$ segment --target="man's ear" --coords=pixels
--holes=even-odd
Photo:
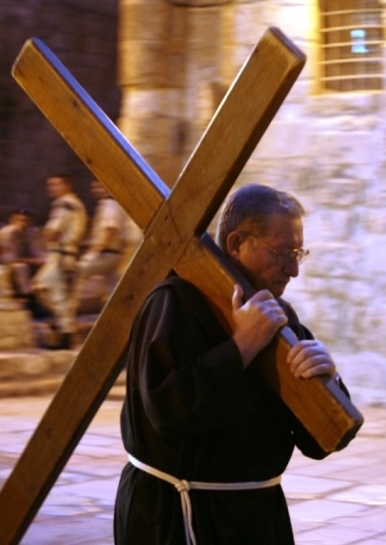
[[[243,240],[242,237],[239,232],[235,231],[232,231],[227,237],[227,252],[230,257],[237,261],[239,260],[240,248],[241,244]]]

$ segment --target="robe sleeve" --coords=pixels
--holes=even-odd
[[[241,412],[246,410],[247,385],[240,354],[235,342],[219,328],[216,332],[217,339],[208,334],[211,322],[216,323],[208,307],[206,312],[207,328],[202,328],[195,318],[193,313],[189,312],[174,290],[165,287],[152,293],[143,307],[133,328],[129,361],[135,370],[132,387],[138,388],[147,418],[157,432],[167,435],[182,437],[202,432],[212,427],[236,421]]]

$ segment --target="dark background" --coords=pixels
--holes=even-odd
[[[74,177],[76,190],[91,214],[92,204],[88,188],[93,175],[78,158],[25,93],[12,78],[11,71],[12,65],[26,40],[31,37],[38,37],[47,45],[110,118],[116,123],[120,106],[120,94],[117,84],[117,38],[118,0],[1,0],[0,5],[0,223],[6,221],[9,212],[16,207],[28,207],[35,213],[35,224],[41,225],[47,217],[49,202],[45,189],[45,180],[51,174],[64,171],[68,172]]]

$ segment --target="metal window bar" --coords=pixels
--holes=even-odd
[[[346,31],[355,30],[359,28],[365,30],[372,29],[376,29],[381,31],[384,27],[380,24],[360,24],[362,23],[358,24],[353,25],[353,24],[341,26],[333,27],[329,27],[324,29],[320,29],[320,32],[325,33],[341,31]]]
[[[367,64],[374,63],[378,64],[382,62],[382,57],[372,57],[368,58],[356,58],[338,59],[323,61],[319,63],[323,65],[352,64],[356,64],[363,63]]]
[[[345,9],[330,11],[319,11],[320,15],[324,16],[324,15],[328,16],[333,15],[342,15],[353,14],[355,15],[363,13],[365,15],[367,15],[371,13],[380,13],[382,12],[382,8],[355,8],[353,9]]]
[[[338,81],[357,80],[358,77],[356,73],[351,75],[327,76],[322,76],[320,79],[323,81]],[[385,77],[383,74],[361,74],[360,76],[360,80],[372,79],[377,80],[383,81]]]
[[[336,11],[321,11],[319,12],[321,16],[325,16],[350,15],[360,15],[362,14],[367,15],[372,13],[379,14],[382,12],[382,8],[359,8],[357,9],[342,10]]]
[[[367,8],[362,2],[358,8],[354,8],[352,2],[348,9],[342,9],[342,6],[330,1],[331,11],[327,9],[328,3],[320,1],[320,6],[325,8],[320,10],[321,24],[320,32],[322,40],[321,49],[325,57],[320,62],[323,72],[320,81],[326,84],[326,90],[342,91],[369,90],[382,90],[384,77],[382,71],[383,60],[380,49],[384,42],[383,37],[383,27],[381,23],[382,9],[373,5]],[[363,36],[358,37],[356,42],[353,31],[363,31]],[[352,38],[349,42],[347,39],[351,33]],[[354,49],[356,44],[358,48],[356,52]],[[329,21],[334,26],[328,26]],[[327,84],[334,83],[332,87]]]
[[[321,44],[320,48],[325,49],[337,47],[351,47],[352,43],[352,41],[348,42],[331,42],[327,44]],[[371,45],[382,46],[384,42],[382,41],[384,40],[366,40],[366,45]]]

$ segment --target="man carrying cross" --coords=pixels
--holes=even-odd
[[[134,323],[128,352],[127,393],[121,419],[123,441],[130,460],[123,471],[117,495],[115,518],[115,545],[139,544],[144,545],[290,545],[294,543],[286,502],[279,482],[296,445],[308,458],[321,459],[327,455],[263,379],[258,369],[265,356],[264,350],[280,327],[288,325],[300,339],[289,352],[287,364],[298,381],[322,374],[333,377],[346,393],[331,357],[324,346],[300,323],[292,307],[280,298],[290,279],[298,275],[299,265],[309,253],[303,249],[302,205],[286,193],[259,184],[251,184],[240,188],[227,199],[221,213],[217,231],[217,243],[258,291],[248,302],[244,303],[241,288],[236,285],[233,298],[233,333],[219,319],[211,303],[191,284],[173,274],[153,290],[142,307]]]

